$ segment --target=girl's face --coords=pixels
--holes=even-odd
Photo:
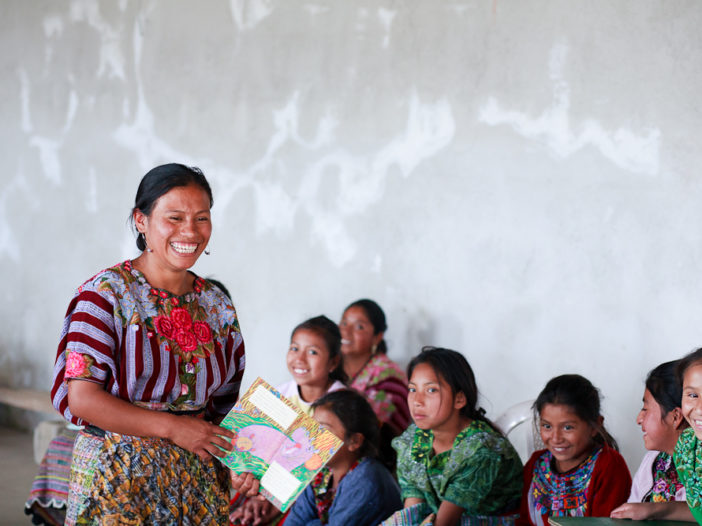
[[[374,328],[363,309],[358,306],[352,306],[344,312],[339,328],[342,336],[341,345],[341,352],[345,355],[358,355],[371,354],[373,345],[378,345],[383,337],[383,333],[374,334]]]
[[[683,387],[681,408],[684,417],[694,431],[697,438],[702,440],[702,363],[699,362],[688,367],[685,371],[683,379]]]
[[[210,204],[208,194],[200,187],[194,184],[182,187],[175,187],[159,198],[153,206],[150,216],[146,216],[140,211],[134,212],[134,218],[137,229],[144,234],[149,251],[145,252],[148,256],[162,271],[183,271],[193,266],[208,244],[212,229],[210,218]]]
[[[558,404],[545,404],[540,413],[540,431],[542,440],[555,459],[557,471],[561,473],[567,472],[581,464],[588,456],[594,445],[594,441],[597,431],[594,427],[579,417],[569,406]]]
[[[645,446],[648,450],[663,451],[672,454],[679,435],[674,411],[671,411],[662,419],[662,408],[647,388],[644,393],[643,402],[643,406],[637,417],[637,424],[641,426]]]
[[[323,338],[314,331],[307,329],[299,329],[293,334],[286,359],[288,369],[294,380],[299,386],[326,387],[329,381],[329,375],[334,369],[338,363],[338,359],[330,360],[329,351]]]
[[[408,403],[411,415],[415,423],[419,429],[440,431],[450,428],[460,422],[460,410],[465,404],[465,397],[461,394],[456,396],[447,382],[427,363],[420,363],[413,369],[409,384]]]

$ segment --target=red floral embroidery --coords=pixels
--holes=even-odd
[[[209,343],[212,339],[212,332],[208,324],[204,322],[200,321],[195,321],[193,324],[193,330],[197,340],[203,343]]]
[[[191,352],[197,349],[197,338],[193,332],[182,329],[178,329],[175,334],[175,339],[182,350],[186,352]]]
[[[159,316],[154,319],[155,328],[159,334],[166,338],[172,338],[175,328],[172,320],[165,316]]]
[[[64,378],[75,378],[88,377],[90,376],[89,367],[92,362],[91,358],[77,352],[71,351],[67,354]]]
[[[184,384],[182,384],[181,387],[181,396],[184,396],[188,394],[189,390],[189,389],[188,385]]]
[[[171,313],[171,318],[175,324],[177,328],[183,329],[187,331],[191,329],[192,325],[192,318],[190,314],[186,309],[182,308],[174,308]]]

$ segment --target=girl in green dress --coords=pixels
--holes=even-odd
[[[522,465],[518,455],[507,439],[498,431],[477,406],[478,392],[473,371],[463,355],[455,351],[438,348],[425,348],[408,365],[409,389],[408,404],[414,422],[401,436],[394,439],[393,446],[398,454],[397,472],[405,508],[386,522],[390,524],[432,524],[439,526],[464,524],[480,516],[482,524],[499,523],[513,523],[520,498]]]

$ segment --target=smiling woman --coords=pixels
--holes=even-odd
[[[222,449],[231,450],[231,432],[215,425],[236,402],[244,369],[244,346],[233,304],[218,287],[188,271],[206,249],[211,233],[210,211],[213,201],[210,186],[200,170],[176,163],[156,167],[143,176],[131,215],[142,255],[101,272],[80,286],[68,308],[57,353],[52,392],[53,404],[69,422],[85,426],[76,439],[71,474],[66,524],[138,523],[143,524],[224,524],[228,518],[229,473],[214,457],[223,455]]]

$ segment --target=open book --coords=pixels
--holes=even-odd
[[[258,377],[224,419],[220,425],[233,431],[237,435],[233,442],[234,450],[220,460],[236,473],[250,472],[260,479],[260,493],[283,512],[287,510],[316,474],[336,452],[342,444],[342,440],[323,428],[312,418],[305,414],[264,381]]]

